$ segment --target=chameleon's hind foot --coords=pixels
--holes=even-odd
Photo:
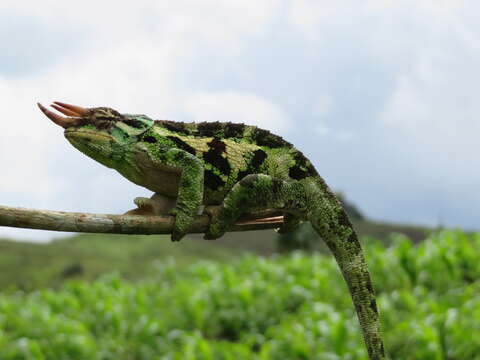
[[[226,228],[224,227],[219,219],[219,215],[221,211],[221,206],[206,206],[204,211],[210,218],[210,222],[207,230],[204,235],[204,240],[214,240],[220,238],[226,232]]]
[[[188,212],[181,211],[177,208],[173,208],[168,214],[175,217],[175,222],[172,231],[171,235],[171,239],[173,242],[181,240],[188,232],[188,231],[195,219],[195,216],[190,216]]]
[[[291,232],[297,229],[302,221],[295,215],[289,213],[285,213],[283,223],[279,228],[278,228],[274,230],[280,234],[283,234]]]
[[[292,193],[290,184],[281,179],[276,178],[263,174],[251,174],[246,176],[239,182],[235,184],[225,198],[222,205],[215,210],[211,209],[205,210],[209,214],[211,219],[210,224],[204,236],[205,239],[216,239],[222,236],[239,219],[242,214],[247,214],[255,210],[270,209],[284,209],[286,202],[290,197],[297,198],[296,194]]]

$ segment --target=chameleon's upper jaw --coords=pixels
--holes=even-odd
[[[51,120],[58,125],[62,126],[63,128],[67,128],[81,123],[82,117],[86,115],[88,110],[84,108],[77,106],[56,101],[51,105],[55,109],[67,116],[62,116],[55,113],[49,110],[39,103],[37,104],[41,111]]]

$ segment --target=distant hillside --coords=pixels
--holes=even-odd
[[[10,286],[17,286],[22,289],[31,289],[40,287],[57,286],[67,279],[78,278],[89,280],[95,279],[104,273],[115,272],[119,273],[122,277],[133,280],[145,277],[151,272],[153,263],[157,260],[171,259],[181,266],[200,260],[214,260],[223,261],[231,259],[238,254],[229,248],[210,242],[191,239],[185,239],[178,243],[172,243],[166,235],[141,236],[137,235],[94,234],[81,234],[76,236],[43,244],[0,240],[0,289],[4,289]]]

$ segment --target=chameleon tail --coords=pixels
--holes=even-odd
[[[327,244],[335,257],[349,288],[356,310],[369,354],[370,360],[384,360],[385,356],[379,328],[379,321],[374,292],[367,265],[360,244],[352,226],[345,212],[337,199],[320,177],[310,177],[297,181],[286,181],[263,174],[250,174],[234,185],[220,207],[211,213],[211,222],[209,228],[205,234],[205,239],[216,239],[223,235],[241,215],[256,209],[283,209],[289,214],[286,230],[294,226],[297,222],[295,218],[309,220],[314,228]]]
[[[307,216],[313,227],[326,243],[333,254],[348,286],[357,314],[363,334],[364,339],[370,360],[382,360],[386,359],[380,331],[380,325],[374,290],[366,261],[365,260],[359,240],[346,213],[334,195],[327,189],[320,193],[327,194],[327,198],[323,197],[311,203],[319,205],[309,210]]]

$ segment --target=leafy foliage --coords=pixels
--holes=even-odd
[[[0,295],[0,359],[206,359],[332,359],[367,359],[350,298],[334,261],[330,256],[295,253],[270,259],[249,255],[229,264],[206,261],[182,267],[171,260],[157,261],[152,278],[133,283],[114,274],[92,282],[71,281],[56,290],[40,290],[29,293],[5,292]],[[467,235],[461,232],[446,231],[433,236],[417,246],[403,236],[394,236],[391,247],[386,248],[376,240],[366,239],[364,247],[376,286],[388,353],[392,359],[480,359],[480,244],[480,234]]]

